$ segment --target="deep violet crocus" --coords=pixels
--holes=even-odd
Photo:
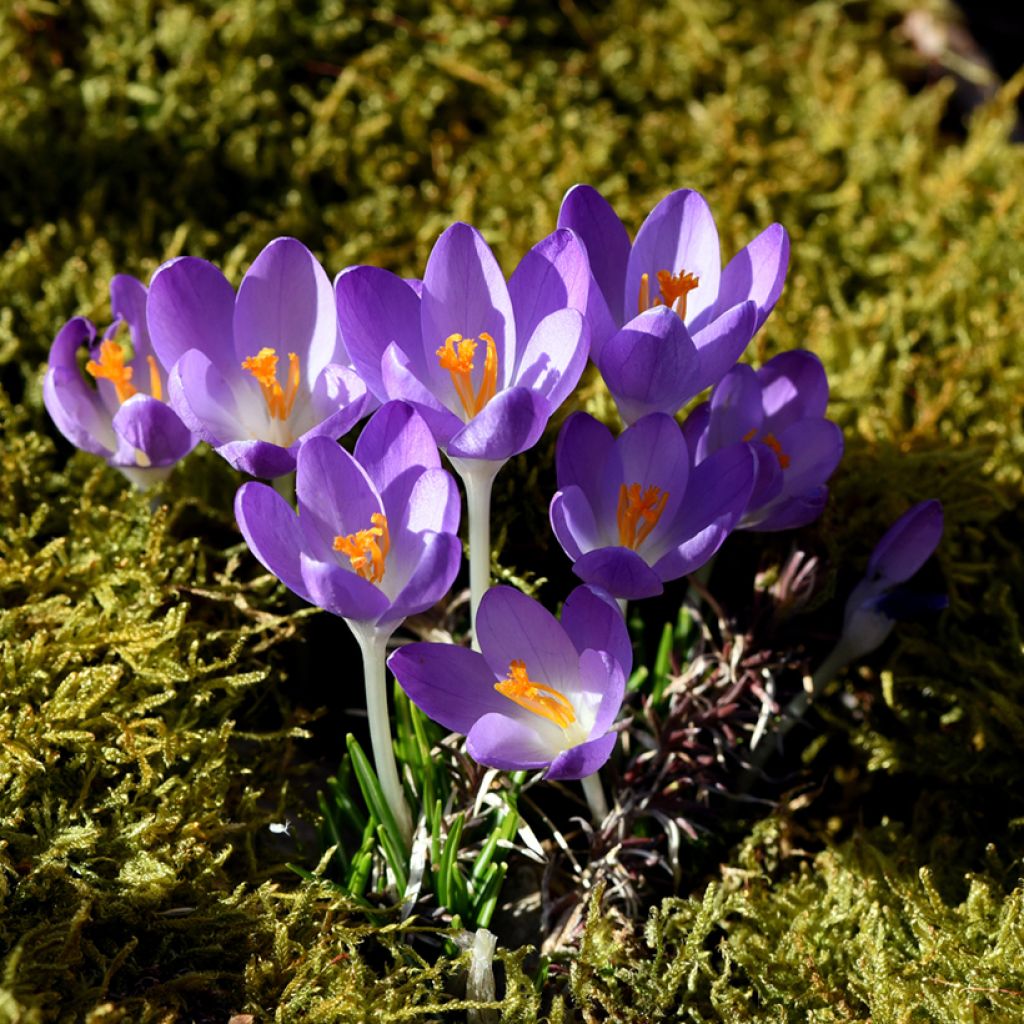
[[[387,662],[406,693],[423,712],[449,730],[467,735],[467,752],[481,764],[505,770],[544,770],[547,779],[575,780],[590,777],[607,761],[616,741],[612,726],[621,706],[632,659],[629,636],[614,601],[590,587],[577,587],[565,602],[560,622],[539,603],[511,588],[498,585],[483,597],[477,618],[480,652],[449,644],[415,643],[397,649]]]
[[[773,223],[731,259],[723,271],[717,229],[707,203],[697,191],[675,190],[659,202],[645,220],[633,242],[609,203],[592,187],[578,184],[565,195],[557,223],[575,231],[587,249],[593,280],[587,312],[591,330],[591,353],[627,425],[654,410],[672,414],[705,388],[718,382],[737,360],[779,299],[788,266],[790,240],[781,225]]]
[[[693,469],[681,429],[672,417],[661,413],[649,414],[614,438],[608,429],[586,413],[575,413],[566,420],[555,448],[558,491],[551,502],[551,521],[557,539],[573,563],[573,573],[624,601],[661,594],[665,582],[693,572],[709,560],[741,518],[754,485],[756,461],[750,446],[740,443],[721,449]]]
[[[331,284],[320,264],[303,244],[292,238],[277,238],[264,248],[245,274],[237,294],[219,269],[205,260],[192,257],[175,258],[159,268],[151,282],[148,320],[155,350],[166,365],[171,366],[170,401],[184,422],[237,469],[270,480],[293,472],[300,444],[314,436],[341,437],[367,410],[365,385],[350,366],[339,335]]]
[[[75,317],[62,327],[51,348],[43,389],[44,404],[61,433],[76,447],[103,457],[139,488],[145,488],[166,477],[175,463],[189,453],[198,442],[165,400],[167,369],[157,358],[150,341],[146,319],[147,288],[136,278],[121,274],[111,279],[110,290],[113,321],[96,344],[96,327],[85,317]],[[90,354],[83,373],[78,364],[78,351],[85,346]],[[130,356],[122,344],[126,332],[131,340]]]
[[[392,751],[385,678],[386,641],[405,617],[425,610],[446,594],[458,571],[462,550],[457,535],[460,510],[458,492],[452,477],[440,467],[440,457],[428,427],[409,404],[394,401],[381,407],[366,424],[351,455],[328,437],[312,437],[298,452],[296,490],[298,513],[271,486],[253,481],[243,485],[236,496],[235,515],[249,547],[264,566],[302,598],[346,620],[362,652],[372,744],[381,784],[407,837],[411,832],[411,819],[404,801]]]
[[[483,235],[467,224],[455,223],[442,233],[431,252],[420,287],[379,268],[364,266],[344,270],[335,283],[341,333],[355,367],[378,400],[403,399],[415,405],[466,484],[469,521],[471,605],[473,616],[490,579],[489,509],[492,480],[506,460],[536,444],[552,414],[577,384],[589,352],[589,332],[583,317],[590,277],[585,252],[571,231],[559,230],[532,247],[507,282]]]
[[[825,418],[829,386],[821,361],[809,351],[791,350],[773,357],[759,371],[741,363],[731,370],[713,392],[710,399],[693,410],[683,428],[697,464],[724,447],[741,442],[750,443],[759,458],[757,482],[739,528],[760,531],[775,531],[803,526],[819,517],[829,495],[826,483],[841,459],[844,445],[841,428]]]

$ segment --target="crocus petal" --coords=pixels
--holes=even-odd
[[[639,230],[628,259],[625,287],[624,304],[627,315],[639,298],[642,273],[648,274],[651,298],[658,294],[657,273],[661,271],[677,274],[684,271],[698,276],[699,285],[687,295],[687,323],[696,320],[703,310],[714,305],[718,297],[721,272],[721,258],[718,233],[708,204],[699,193],[689,190],[677,190],[661,200],[648,216]]]
[[[302,579],[314,604],[334,614],[357,623],[375,623],[388,610],[390,602],[384,592],[372,583],[335,563],[318,561],[302,552],[300,556]]]
[[[625,318],[623,299],[626,271],[630,250],[629,234],[611,206],[597,190],[587,185],[576,185],[565,194],[558,217],[558,227],[571,229],[578,235],[586,249],[592,274],[605,307],[614,326],[622,324]],[[593,331],[597,348],[612,332],[600,328],[598,323]],[[594,304],[591,300],[587,312],[590,320]]]
[[[234,506],[236,520],[249,548],[266,569],[279,579],[291,590],[310,603],[314,603],[302,578],[300,564],[300,554],[303,544],[303,538],[295,512],[283,497],[268,485],[256,482],[242,484],[236,495]]]
[[[729,309],[693,336],[693,342],[697,349],[699,358],[698,391],[718,383],[735,364],[746,348],[753,334],[756,317],[756,307],[751,301]]]
[[[365,471],[348,453],[332,440],[322,437],[310,439],[298,452],[296,490],[300,515],[305,529],[311,529],[330,548],[336,536],[345,536],[370,527],[372,514],[382,512],[378,494]]]
[[[755,481],[748,504],[748,516],[772,502],[780,496],[785,482],[785,475],[775,452],[768,446],[762,443],[752,443],[751,446],[757,461]],[[748,519],[745,515],[744,525]]]
[[[431,719],[453,732],[467,734],[479,719],[490,713],[504,713],[511,707],[509,700],[494,690],[495,676],[480,653],[451,644],[429,643],[412,643],[399,648],[388,658],[388,665],[410,700]]]
[[[625,676],[622,665],[606,650],[587,649],[580,654],[578,685],[566,691],[566,695],[576,708],[578,720],[590,722],[590,737],[603,735],[612,725],[621,708],[625,690]]]
[[[307,421],[312,420],[314,424],[301,434],[300,442],[314,436],[326,436],[336,439],[344,435],[367,411],[372,398],[365,384],[355,371],[348,367],[337,363],[329,363],[320,373],[315,382],[309,404]]]
[[[604,508],[605,500],[599,485],[603,468],[611,455],[614,447],[614,439],[609,429],[587,413],[577,412],[570,415],[563,424],[557,439],[555,458],[558,487],[564,491],[573,486],[580,488],[599,519],[612,510]]]
[[[664,535],[667,543],[674,538],[684,539],[654,563],[654,569],[662,580],[668,581],[693,571],[701,566],[717,551],[728,535],[737,525],[748,503],[753,487],[756,469],[755,456],[747,444],[737,444],[714,453],[692,470],[687,495],[671,527]]]
[[[807,350],[790,350],[777,355],[767,362],[757,373],[762,392],[762,403],[769,430],[778,432],[797,420],[824,417],[827,408],[829,391],[826,374],[819,358]]]
[[[442,398],[449,407],[457,408],[457,399],[448,372],[440,367],[435,352],[452,333],[479,340],[481,332],[489,333],[494,340],[498,359],[498,389],[503,388],[512,377],[516,356],[516,333],[513,310],[506,282],[496,259],[480,232],[466,223],[455,223],[445,230],[435,244],[426,266],[421,307],[421,324],[423,351],[429,377],[424,379],[441,397],[450,392],[450,400]],[[478,361],[478,386],[483,364],[482,354]]]
[[[729,308],[750,299],[755,302],[757,309],[753,333],[759,329],[775,305],[781,293],[788,268],[790,246],[788,234],[780,224],[774,222],[731,259],[722,274],[715,314],[719,315]]]
[[[752,368],[741,363],[730,370],[715,388],[710,401],[710,411],[706,443],[708,451],[715,451],[728,445],[753,439],[761,429],[764,418],[762,410],[761,391],[757,374]]]
[[[513,387],[497,394],[482,410],[448,441],[446,452],[453,457],[494,461],[504,460],[530,448],[540,439],[551,413],[551,408],[542,396],[524,387]]]
[[[307,389],[311,389],[324,367],[337,358],[337,315],[331,283],[318,261],[302,243],[293,238],[281,237],[273,240],[260,252],[247,271],[239,288],[233,316],[234,348],[235,359],[239,365],[265,347],[275,348],[281,361],[293,351],[299,358],[300,368]]]
[[[593,511],[585,495],[579,487],[571,486],[555,493],[550,506],[550,519],[555,536],[570,559],[574,561],[582,556],[584,552],[600,546],[600,536]]]
[[[572,591],[564,604],[560,622],[581,655],[588,648],[598,651],[607,651],[620,665],[624,675],[628,676],[632,669],[632,644],[620,610],[610,594],[591,586],[579,586]]]
[[[692,459],[694,463],[702,461],[708,454],[707,433],[710,417],[710,402],[706,401],[701,403],[692,410],[682,425],[682,432]]]
[[[538,716],[534,716],[536,723],[528,723],[504,713],[491,713],[483,716],[474,723],[467,735],[467,749],[470,755],[481,764],[503,770],[527,770],[547,767],[558,754],[560,729]],[[509,701],[505,701],[508,707],[516,707]]]
[[[385,513],[391,521],[399,524],[401,529],[413,533],[429,530],[455,534],[458,530],[461,510],[461,501],[455,481],[448,472],[440,468],[423,470],[415,467],[410,473],[400,476],[382,496]],[[411,486],[406,489],[406,485],[411,479]]]
[[[407,358],[397,344],[390,344],[385,352],[380,369],[384,392],[389,398],[409,402],[424,420],[433,435],[436,446],[445,447],[452,436],[463,428],[465,422],[439,401],[436,395],[410,370]]]
[[[774,501],[760,511],[755,511],[744,517],[740,524],[741,528],[758,532],[776,532],[801,527],[815,521],[820,517],[828,499],[828,488],[822,485],[796,496]]]
[[[142,464],[157,467],[172,465],[189,453],[198,442],[169,405],[150,396],[138,393],[127,400],[113,417],[112,425],[114,430],[130,451],[129,466],[140,465],[135,453],[141,451],[146,459]]]
[[[663,591],[662,579],[637,552],[625,547],[605,547],[586,553],[573,564],[573,572],[581,579],[604,589],[617,598],[634,599],[656,596]]]
[[[663,307],[650,310],[633,319],[604,345],[598,366],[625,422],[631,424],[650,412],[674,413],[703,387],[700,383],[702,369],[696,348],[684,324],[674,312]]]
[[[935,499],[915,505],[896,521],[883,536],[874,550],[868,564],[868,577],[880,577],[893,584],[905,581],[920,569],[937,547],[943,533],[944,519],[941,503]]]
[[[511,661],[524,661],[530,678],[560,690],[577,676],[578,654],[569,637],[553,615],[537,602],[510,587],[498,586],[489,590],[481,600],[476,621],[476,634],[482,652],[493,673],[500,679],[507,677]]]
[[[784,470],[783,495],[787,497],[801,494],[827,481],[840,461],[844,445],[842,430],[834,423],[820,418],[814,418],[795,422],[778,433],[777,440],[783,452],[789,454],[790,464]]]
[[[435,441],[427,425],[410,404],[393,400],[385,404],[370,418],[360,435],[353,452],[355,458],[364,468],[380,494],[387,514],[396,514],[407,504],[411,488],[426,468],[440,469],[440,458]],[[422,529],[433,528],[425,525]]]
[[[574,389],[586,364],[589,351],[589,335],[583,316],[576,309],[563,309],[552,313],[542,320],[526,345],[514,377],[514,385],[527,387],[544,397],[552,410],[557,409]]]
[[[278,478],[294,471],[296,467],[296,454],[297,446],[286,448],[266,441],[246,439],[214,446],[217,453],[236,469],[255,477],[269,480]]]
[[[388,393],[382,375],[382,359],[389,346],[395,343],[405,354],[405,363],[413,365],[416,376],[424,377],[425,371],[420,333],[420,298],[408,283],[387,271],[374,267],[360,266],[344,270],[336,280],[335,290],[339,326],[344,343],[354,366],[377,398],[382,402],[393,396]]]
[[[168,381],[169,402],[187,428],[211,445],[218,447],[238,438],[244,433],[240,420],[240,412],[235,393],[216,363],[198,348],[187,351],[171,369]]]
[[[401,562],[407,559],[411,564],[411,571],[407,574],[405,584],[394,598],[390,610],[382,617],[385,622],[398,622],[411,615],[418,614],[433,606],[447,594],[459,570],[462,556],[461,541],[452,533],[440,533],[425,531],[417,534],[402,533],[399,539],[415,538],[415,545],[397,545],[389,557],[396,564],[392,567],[400,573],[407,568]]]
[[[545,774],[547,780],[578,780],[593,774],[605,764],[611,755],[617,739],[617,733],[611,732],[564,751],[553,760],[549,769]]]
[[[170,368],[190,349],[198,349],[228,377],[237,375],[239,368],[233,342],[234,290],[219,269],[207,261],[193,257],[180,257],[169,261],[158,268],[151,281],[147,304],[147,319],[152,345],[161,363]]]
[[[147,301],[147,288],[139,281],[130,275],[117,273],[110,281],[111,311],[115,320],[122,320],[128,324],[131,332],[133,355],[133,366],[145,365],[146,357],[153,353],[148,330],[146,305]]]

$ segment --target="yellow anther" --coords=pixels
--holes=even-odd
[[[782,469],[788,468],[791,462],[790,456],[784,452],[780,443],[773,434],[769,433],[758,439],[764,444],[770,448],[775,454]],[[755,427],[744,435],[742,439],[745,443],[752,440],[756,437],[757,431]]]
[[[670,493],[655,486],[650,486],[642,490],[639,482],[628,485],[622,484],[620,488],[617,516],[620,544],[635,551],[656,526],[665,508]]]
[[[147,360],[149,368],[150,382],[150,392],[153,398],[163,401],[162,381],[160,377],[158,365],[153,355],[147,355]]]
[[[369,528],[347,535],[339,535],[334,538],[333,549],[348,556],[352,568],[359,576],[375,584],[381,581],[385,572],[385,561],[390,549],[390,540],[386,516],[381,513],[373,513],[370,518],[373,525]]]
[[[280,420],[286,420],[291,413],[299,390],[300,376],[299,358],[295,352],[289,353],[289,368],[287,386],[283,389],[277,378],[278,356],[274,348],[264,347],[254,356],[248,358],[242,362],[242,368],[252,374],[259,384],[271,417]]]
[[[124,352],[120,344],[112,340],[103,340],[100,346],[100,361],[89,360],[86,366],[86,371],[97,380],[105,379],[114,385],[118,401],[122,404],[135,394],[137,389],[131,384],[133,369],[124,363]]]
[[[482,380],[479,388],[474,395],[472,377],[477,341],[457,333],[450,335],[436,352],[440,367],[449,371],[453,384],[467,417],[471,418],[479,413],[494,396],[497,388],[497,355],[496,346],[492,336],[482,331],[478,338],[487,345]]]
[[[503,680],[494,684],[495,690],[525,709],[547,719],[560,728],[565,729],[577,720],[572,704],[561,693],[549,686],[530,680],[524,662],[520,660],[513,660],[510,664],[508,676]]]

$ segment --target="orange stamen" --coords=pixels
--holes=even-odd
[[[299,358],[295,352],[289,353],[289,370],[286,390],[277,380],[277,371],[278,357],[275,349],[265,346],[255,355],[248,358],[242,362],[242,368],[251,373],[259,384],[271,417],[281,420],[287,419],[290,415],[298,393],[300,380]]]
[[[148,355],[147,360],[149,368],[150,382],[150,392],[153,398],[162,401],[163,397],[162,383],[160,378],[158,365],[153,355]]]
[[[687,297],[689,292],[697,288],[699,283],[698,277],[683,270],[674,275],[665,269],[657,273],[662,301],[673,310],[685,321],[687,305]]]
[[[785,453],[776,437],[772,433],[767,433],[760,440],[774,452],[782,469],[788,468],[791,463],[791,458]],[[743,442],[748,442],[754,439],[757,432],[756,428],[753,428],[742,437]]]
[[[560,728],[564,729],[576,722],[576,716],[571,703],[561,693],[549,686],[530,680],[524,662],[520,660],[513,660],[510,664],[509,673],[506,679],[494,684],[494,689],[525,709],[547,719]]]
[[[381,513],[373,513],[370,518],[373,525],[369,528],[347,535],[339,535],[334,538],[333,549],[348,556],[352,568],[358,575],[372,583],[377,584],[382,580],[385,572],[385,561],[390,549],[390,539],[386,516]]]
[[[109,381],[114,385],[118,401],[122,404],[136,393],[136,389],[131,383],[133,368],[125,365],[123,349],[115,340],[103,340],[100,346],[100,361],[89,360],[84,369],[97,380],[104,379]]]
[[[638,482],[628,486],[623,483],[620,488],[617,516],[620,544],[635,551],[649,535],[656,525],[665,509],[669,493],[655,486],[650,486],[643,490]]]
[[[468,419],[476,416],[494,396],[497,389],[497,357],[496,346],[492,336],[482,331],[478,337],[487,345],[483,371],[483,377],[478,391],[473,394],[472,375],[477,341],[457,333],[450,335],[436,352],[441,368],[449,371],[453,385]]]

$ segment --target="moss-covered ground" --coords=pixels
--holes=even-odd
[[[501,948],[502,1021],[1010,1022],[1024,1020],[1024,657],[1021,632],[1024,517],[1024,158],[1011,140],[1020,77],[965,119],[952,101],[958,57],[913,46],[905,20],[912,7],[939,26],[954,16],[939,0],[582,2],[344,3],[340,0],[9,0],[0,10],[0,1022],[155,1021],[432,1021],[465,1019],[462,961],[430,954],[442,945],[423,923],[372,923],[326,886],[302,883],[282,863],[297,854],[268,840],[270,822],[314,817],[318,764],[336,764],[359,680],[355,664],[325,679],[305,640],[330,628],[257,571],[229,517],[236,477],[209,453],[194,453],[153,504],[94,458],[72,452],[42,410],[41,378],[50,339],[72,314],[107,322],[107,281],[118,270],[146,277],[163,259],[185,252],[219,261],[234,280],[270,237],[292,233],[310,244],[332,273],[360,261],[416,276],[437,233],[454,218],[479,225],[507,266],[553,226],[561,194],[578,180],[597,185],[633,227],[666,191],[687,184],[708,196],[729,254],[773,219],[791,231],[793,258],[784,298],[754,346],[753,360],[799,345],[822,356],[848,447],[825,519],[803,536],[830,559],[838,593],[888,524],[916,499],[941,498],[948,526],[932,576],[952,602],[937,626],[911,626],[826,696],[800,785],[741,839],[725,805],[720,844],[680,881],[678,894],[630,924],[604,911],[596,892],[579,953],[543,971],[527,950]],[[529,491],[534,465],[522,458],[498,485]]]

